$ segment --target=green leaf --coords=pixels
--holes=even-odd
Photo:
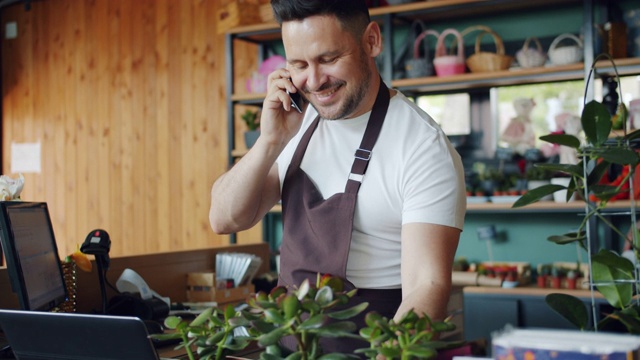
[[[353,333],[357,330],[357,326],[353,322],[349,321],[342,321],[338,322],[330,323],[316,329],[312,329],[311,333],[312,332],[320,335],[326,337],[342,337],[350,335],[354,335]]]
[[[326,316],[323,314],[317,314],[315,315],[310,317],[301,323],[298,328],[300,330],[305,330],[316,329],[321,327],[325,324],[326,320]]]
[[[583,233],[580,235],[576,233],[567,233],[569,234],[561,235],[553,235],[548,237],[547,240],[555,243],[561,245],[563,245],[576,242],[578,241],[582,241],[586,239],[586,235],[587,234]]]
[[[347,309],[332,312],[326,314],[331,318],[341,320],[349,319],[359,314],[363,311],[368,307],[369,303],[365,302],[362,303]]]
[[[312,300],[308,299],[304,299],[302,302],[302,308],[307,311],[311,313],[317,313],[321,311],[321,308],[319,304]]]
[[[598,184],[603,177],[607,172],[611,164],[605,161],[599,161],[589,173],[587,179],[587,185],[590,189],[590,187]]]
[[[309,292],[310,288],[309,280],[308,279],[304,279],[297,291],[297,297],[299,301],[301,301],[306,297]]]
[[[269,354],[269,353],[264,352],[260,354],[260,359],[263,360],[282,360],[285,359],[278,355]]]
[[[257,339],[259,345],[263,347],[275,345],[280,341],[280,339],[289,334],[289,328],[278,328],[268,333],[260,335]]]
[[[553,293],[547,295],[545,298],[546,303],[556,312],[565,318],[580,330],[585,330],[589,323],[589,317],[587,308],[581,300],[573,296],[559,293]]]
[[[214,309],[212,308],[207,308],[200,313],[189,325],[191,327],[202,325],[210,318],[212,314]]]
[[[603,249],[592,257],[592,276],[594,283],[600,284],[595,286],[613,307],[621,309],[627,306],[631,302],[633,294],[633,284],[629,282],[625,283],[615,282],[615,280],[634,280],[634,268],[632,263],[627,259],[609,250]]]
[[[165,327],[166,327],[170,329],[176,329],[181,322],[182,322],[182,318],[175,316],[169,316],[165,318],[164,323]]]
[[[624,138],[624,140],[633,140],[640,137],[640,129],[639,129],[627,134]]]
[[[329,353],[331,354],[326,354],[319,357],[318,359],[321,360],[341,360],[354,359],[358,359],[360,358],[352,355],[351,355],[339,353]]]
[[[283,324],[286,320],[282,315],[279,310],[275,309],[266,309],[264,312],[265,318],[267,321],[272,323],[279,324]]]
[[[300,307],[300,302],[296,296],[291,294],[285,297],[281,303],[281,306],[284,312],[285,319],[290,319],[296,316]]]
[[[567,187],[561,185],[553,184],[547,184],[528,191],[513,203],[512,208],[516,208],[525,206],[536,202],[546,196],[554,193],[557,191],[566,189]]]
[[[634,150],[626,148],[610,148],[598,153],[598,156],[608,162],[617,164],[622,165],[630,165],[634,167],[638,164],[638,154]]]
[[[434,357],[438,354],[435,350],[429,347],[425,346],[413,345],[409,345],[405,350],[405,355],[407,355],[411,358],[425,358],[429,359]]]
[[[225,332],[223,331],[219,331],[207,337],[206,344],[209,345],[214,345],[214,344],[218,346],[220,345],[219,342],[224,338],[225,334]]]
[[[568,134],[551,134],[545,135],[540,137],[539,139],[553,144],[561,145],[570,147],[575,149],[579,149],[581,145],[580,140],[576,136]]]
[[[381,354],[387,358],[391,359],[400,358],[401,353],[401,349],[397,348],[394,348],[384,347],[380,349],[380,354]]]
[[[228,321],[230,318],[234,317],[235,313],[235,309],[233,305],[229,304],[225,309],[224,315],[224,319]]]
[[[328,304],[332,301],[333,301],[333,290],[328,286],[323,286],[323,287],[319,289],[315,297],[315,301],[321,306],[324,306]]]
[[[583,174],[583,170],[582,165],[570,164],[541,163],[533,165],[536,167],[543,169],[550,172],[559,172],[578,177],[582,178]]]
[[[271,299],[276,299],[282,295],[286,294],[287,292],[287,291],[286,287],[280,286],[278,286],[271,290],[270,294],[269,295]]]
[[[640,334],[640,314],[639,316],[637,305],[635,305],[613,313],[611,316],[613,318],[624,324],[630,334]]]
[[[243,317],[233,317],[228,320],[228,324],[234,328],[242,326],[246,326],[250,325],[250,321],[247,319]]]
[[[305,358],[303,352],[299,351],[292,353],[285,358],[285,360],[298,360],[303,359]]]
[[[166,332],[168,333],[154,334],[150,334],[149,337],[153,339],[161,340],[169,340],[180,339],[182,336],[182,334],[178,332]]]
[[[589,143],[595,146],[600,146],[607,140],[611,130],[611,116],[607,108],[602,104],[594,100],[593,100],[585,105],[581,117],[582,127]]]

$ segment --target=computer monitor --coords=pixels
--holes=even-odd
[[[48,311],[53,309],[66,300],[67,293],[52,225],[47,204],[42,202],[0,201],[0,239],[4,253],[8,272],[13,290],[16,294],[22,310]]]

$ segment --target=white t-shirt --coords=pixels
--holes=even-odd
[[[463,166],[459,155],[435,121],[415,104],[399,92],[391,98],[385,121],[378,139],[372,151],[370,163],[359,191],[356,206],[350,252],[347,265],[347,277],[357,288],[399,288],[401,284],[400,264],[401,238],[401,226],[408,223],[429,223],[454,227],[462,230],[466,205],[466,199]],[[325,199],[336,193],[344,192],[356,150],[359,146],[370,115],[370,112],[356,118],[344,120],[321,120],[311,139],[300,166],[312,180]],[[318,114],[311,105],[306,112],[300,132],[291,140],[277,160],[281,187],[290,161],[302,135]],[[427,238],[423,241],[435,241]]]

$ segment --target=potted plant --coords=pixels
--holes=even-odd
[[[220,359],[231,352],[243,349],[253,343],[263,350],[259,358],[268,360],[285,359],[278,342],[286,336],[292,336],[296,342],[296,350],[286,358],[305,359],[343,359],[354,358],[353,354],[323,353],[319,340],[324,337],[342,337],[362,339],[369,343],[369,347],[355,351],[373,359],[380,355],[388,359],[401,358],[434,358],[438,350],[460,346],[462,342],[438,341],[439,333],[454,330],[456,326],[448,319],[441,322],[432,321],[427,315],[419,316],[411,310],[397,322],[383,317],[373,311],[366,314],[366,326],[358,331],[355,324],[349,319],[364,311],[369,305],[364,303],[349,307],[349,300],[357,290],[343,291],[342,280],[326,275],[318,278],[314,287],[306,280],[297,289],[289,290],[283,287],[276,287],[268,294],[261,292],[248,299],[246,309],[238,310],[229,304],[225,309],[209,308],[190,322],[175,316],[169,316],[165,321],[165,327],[176,330],[172,333],[151,335],[159,339],[181,339],[180,347],[185,347],[190,360],[195,360],[194,347],[199,359]]]
[[[247,128],[244,134],[246,149],[250,149],[255,143],[260,134],[259,128],[260,126],[259,110],[247,109],[241,116]]]
[[[627,193],[640,160],[638,153],[631,148],[630,144],[635,139],[640,138],[640,130],[626,134],[627,110],[622,102],[618,108],[617,117],[624,123],[622,136],[614,136],[612,129],[612,117],[605,105],[595,100],[585,104],[581,117],[581,122],[586,138],[585,146],[576,136],[568,134],[555,134],[542,136],[540,140],[577,149],[581,161],[577,164],[536,164],[537,167],[566,174],[572,178],[568,185],[551,184],[529,191],[514,203],[513,207],[525,206],[557,191],[567,191],[567,199],[575,192],[583,194],[582,198],[585,203],[585,214],[578,230],[567,234],[549,237],[549,240],[561,244],[577,243],[588,250],[593,240],[586,230],[589,222],[597,218],[624,239],[628,239],[615,225],[602,215],[602,210],[623,193]],[[594,321],[592,329],[596,330],[605,328],[612,323],[620,323],[629,333],[640,334],[640,305],[633,299],[636,282],[635,267],[631,261],[609,249],[602,249],[590,257],[590,286],[598,290],[615,310],[598,321]],[[549,294],[545,300],[556,311],[580,329],[590,329],[588,312],[582,301],[570,295],[562,294]],[[602,185],[602,178],[613,166],[620,166],[627,169],[616,184]],[[596,57],[589,76],[594,72],[596,62],[603,57],[608,58],[613,64],[618,84],[619,79],[613,59],[607,54],[602,54]],[[637,259],[639,246],[637,235],[629,241]],[[633,226],[635,224],[635,207],[632,201],[630,211]]]

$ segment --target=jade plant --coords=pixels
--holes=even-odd
[[[370,343],[370,347],[358,350],[371,358],[378,356],[388,359],[433,358],[437,353],[437,349],[459,345],[455,342],[436,341],[439,332],[454,330],[456,326],[448,320],[436,323],[424,314],[421,318],[411,310],[397,322],[382,317],[374,312],[366,314],[367,327],[359,330],[350,319],[366,310],[369,304],[365,302],[350,307],[349,302],[358,290],[345,291],[341,279],[327,275],[318,276],[314,287],[307,279],[294,289],[276,287],[268,293],[260,292],[248,299],[246,308],[239,310],[230,305],[223,310],[211,307],[189,322],[175,316],[169,316],[165,321],[165,327],[175,330],[171,333],[150,335],[158,339],[180,339],[179,348],[185,348],[190,360],[201,359],[222,359],[231,352],[241,350],[254,343],[264,350],[259,357],[266,360],[287,359],[342,359],[357,358],[356,354],[324,353],[320,344],[320,338],[343,338],[362,339]],[[296,348],[286,354],[280,347],[280,342],[285,336],[295,339]]]
[[[578,243],[585,250],[590,251],[588,225],[593,219],[597,219],[623,238],[627,239],[626,235],[602,213],[609,203],[621,198],[634,197],[633,180],[640,158],[638,154],[631,146],[632,141],[640,137],[640,130],[626,134],[627,110],[624,103],[620,103],[617,113],[612,117],[605,105],[593,99],[584,106],[581,116],[581,122],[586,140],[585,144],[576,136],[568,134],[556,134],[541,136],[541,140],[554,144],[571,147],[577,151],[581,160],[578,164],[535,164],[541,168],[550,171],[564,173],[572,178],[568,186],[553,184],[540,187],[528,192],[514,203],[512,207],[522,207],[537,201],[545,196],[561,190],[567,190],[567,201],[576,192],[585,202],[585,214],[577,231],[549,237],[550,241],[560,244]],[[580,329],[605,329],[614,322],[622,324],[629,333],[640,334],[640,306],[634,298],[634,289],[637,281],[633,263],[610,249],[602,249],[590,256],[591,276],[590,282],[606,299],[615,310],[590,326],[588,318],[588,312],[582,301],[570,295],[560,294],[550,294],[546,300],[552,308]],[[608,54],[602,54],[595,58],[589,77],[594,72],[596,62],[602,58],[608,58],[613,64],[617,82],[620,83],[615,63]],[[623,123],[623,135],[616,135],[612,130],[613,118]],[[619,178],[611,182],[606,181],[606,174],[621,168]],[[637,258],[639,249],[637,235],[629,240]],[[632,222],[635,222],[635,207],[631,205]]]
[[[412,310],[403,315],[397,322],[386,318],[375,312],[370,312],[365,316],[366,327],[360,329],[360,335],[369,342],[370,347],[356,350],[356,353],[363,353],[370,359],[377,359],[381,357],[385,359],[411,359],[418,358],[431,359],[437,356],[438,350],[462,345],[462,341],[457,342],[439,341],[439,335],[444,332],[455,330],[455,325],[448,318],[441,322],[432,321],[427,314],[419,316]]]

